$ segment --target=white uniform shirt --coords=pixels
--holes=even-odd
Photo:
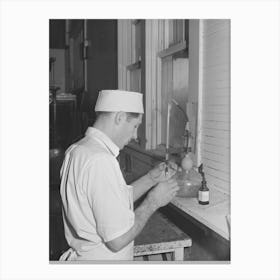
[[[133,260],[133,241],[120,251],[115,253],[108,249],[104,243],[114,239],[126,233],[134,224],[133,198],[133,187],[126,184],[120,169],[119,164],[116,158],[119,153],[119,148],[103,133],[99,130],[91,127],[87,131],[85,137],[78,142],[69,147],[66,153],[64,162],[61,171],[61,186],[60,191],[63,204],[63,215],[65,235],[67,241],[72,249],[63,255],[61,259],[76,260]]]

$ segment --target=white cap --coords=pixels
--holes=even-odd
[[[135,113],[144,113],[143,104],[143,97],[142,93],[120,90],[103,90],[99,92],[99,94],[95,107],[95,111],[114,112],[119,112],[119,111]]]

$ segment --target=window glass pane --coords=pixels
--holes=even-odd
[[[140,59],[141,61],[141,23],[140,21],[136,24],[135,29],[135,53],[136,57],[135,58],[135,62],[139,61]]]
[[[161,144],[165,144],[166,142],[167,109],[168,101],[169,103],[173,97],[177,101],[181,108],[186,112],[186,105],[188,98],[188,58],[175,58],[171,56],[163,59],[162,62],[162,101],[161,105],[162,115],[162,132],[161,137],[162,139]],[[183,136],[185,131],[186,118],[183,112],[173,103],[172,104],[170,118],[170,124],[169,139],[170,147],[179,148],[183,147],[184,140]]]
[[[184,41],[185,39],[185,20],[170,20],[169,25],[169,46],[171,46],[175,44],[177,44]]]
[[[130,75],[130,90],[132,91],[141,92],[141,68],[137,69],[135,69],[131,71],[129,71]]]

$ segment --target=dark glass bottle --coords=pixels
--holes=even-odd
[[[207,183],[205,179],[205,176],[203,170],[203,166],[202,163],[199,167],[199,173],[201,174],[202,178],[201,186],[198,192],[198,198],[199,204],[204,205],[210,204],[209,203],[209,188],[207,187]]]
[[[199,188],[198,196],[199,204],[205,205],[209,204],[209,188],[207,186],[207,182],[206,184],[205,178],[203,178],[200,189]]]

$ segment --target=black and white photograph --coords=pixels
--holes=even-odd
[[[50,100],[50,253],[50,261],[171,261],[230,261],[230,19],[125,19],[99,20],[93,19],[75,20],[50,19],[50,53],[49,62]]]
[[[279,122],[280,118],[279,72],[280,68],[280,2],[276,0],[241,1],[225,0],[152,0],[148,1],[130,0],[60,0],[56,1],[0,0],[0,155],[0,279],[11,280],[22,279],[113,280],[177,280],[233,280],[238,279],[279,280],[280,240],[280,190],[279,186],[280,142]]]

